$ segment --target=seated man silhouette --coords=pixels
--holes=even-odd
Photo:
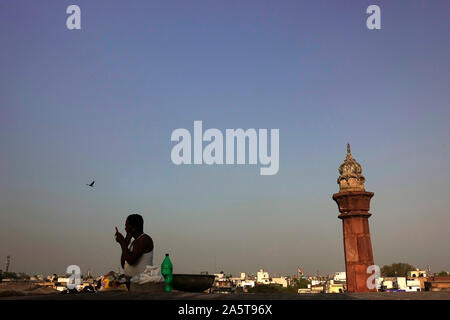
[[[126,235],[125,237],[120,233],[116,227],[115,239],[120,244],[122,252],[121,257],[121,265],[124,270],[124,273],[126,277],[130,278],[143,272],[147,265],[153,266],[153,251],[154,247],[152,238],[143,232],[143,219],[141,215],[137,214],[131,214],[126,218],[125,227]]]

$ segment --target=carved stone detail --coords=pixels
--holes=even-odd
[[[337,180],[340,188],[340,192],[353,191],[365,191],[364,182],[365,184],[365,179],[362,173],[362,168],[360,164],[355,160],[351,154],[350,148],[350,144],[347,144],[347,154],[346,158],[339,168],[340,175]]]

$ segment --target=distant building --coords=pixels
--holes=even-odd
[[[390,290],[411,292],[422,291],[421,285],[421,281],[417,279],[404,277],[386,277],[384,278],[380,278],[379,281],[378,291],[392,291]]]
[[[413,271],[408,271],[407,278],[408,281],[412,284],[411,287],[415,287],[419,286],[420,290],[421,291],[425,290],[425,282],[427,281],[429,274],[427,271],[417,269]],[[413,288],[408,289],[413,291],[417,291]],[[417,286],[417,282],[419,283]]]
[[[421,270],[417,269],[413,271],[408,271],[407,276],[410,278],[417,278],[422,277],[426,278],[427,276],[427,272],[425,270]]]
[[[215,279],[218,280],[225,279],[225,275],[222,271],[221,273],[215,274],[213,275],[217,278]]]
[[[406,292],[406,277],[396,277],[394,284],[398,290],[405,290]]]
[[[255,281],[253,280],[245,280],[247,281],[242,281],[241,280],[240,285],[244,290],[244,292],[249,288],[253,288],[255,285]]]
[[[421,288],[422,283],[420,280],[416,279],[411,280],[407,279],[406,284],[406,290],[407,292],[411,292],[422,291],[422,286]]]
[[[62,291],[67,290],[67,285],[69,282],[70,278],[62,277],[57,277],[53,279],[54,285],[54,287],[57,289],[55,290]]]
[[[270,281],[271,279],[270,283],[273,284],[278,284],[285,288],[289,287],[288,286],[288,279],[285,277],[280,277],[276,278],[271,278]]]
[[[346,281],[346,272],[336,272],[333,277],[333,280],[336,281]]]
[[[380,278],[381,282],[382,280],[381,285],[382,291],[387,290],[394,289],[394,278],[388,277],[386,278]]]
[[[233,280],[222,272],[218,274],[214,274],[215,278],[213,286],[211,289],[211,292],[224,293],[231,293],[235,291],[236,287],[236,286]]]
[[[311,293],[311,289],[309,288],[300,288],[297,293],[302,294],[307,293]]]
[[[440,276],[442,277],[437,276],[433,276],[433,277],[428,278],[426,282],[425,283],[425,291],[450,291],[450,276]]]
[[[327,280],[321,279],[311,279],[310,281],[312,286],[316,286],[323,285],[326,281]]]
[[[341,281],[329,280],[326,287],[326,293],[341,293],[346,292],[346,283],[345,281]]]
[[[269,273],[264,271],[265,270],[261,269],[257,272],[257,278],[256,282],[259,284],[270,284],[270,282]]]
[[[325,289],[324,285],[312,285],[311,288],[311,293],[325,293]]]

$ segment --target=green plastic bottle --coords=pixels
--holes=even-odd
[[[165,281],[165,291],[167,292],[171,292],[172,290],[173,276],[173,266],[168,253],[166,253],[165,258],[162,263],[161,266],[161,273],[164,277]]]

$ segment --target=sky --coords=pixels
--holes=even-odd
[[[114,240],[115,225],[123,231],[126,215],[137,212],[145,218],[144,229],[155,241],[154,263],[159,265],[169,252],[176,273],[224,272],[229,273],[254,273],[261,268],[273,274],[295,274],[299,266],[308,274],[326,274],[345,270],[341,220],[332,194],[338,192],[338,168],[346,156],[346,142],[350,142],[353,156],[362,165],[368,191],[376,193],[372,199],[370,225],[375,265],[405,262],[437,271],[450,270],[450,211],[448,203],[450,186],[450,40],[449,1],[143,1],[48,1],[0,0],[0,270],[5,268],[6,255],[11,255],[11,270],[37,274],[65,273],[67,266],[75,264],[98,275],[119,268],[120,248]],[[203,120],[203,129],[276,128],[280,131],[279,173],[267,177],[259,174],[260,165],[174,165],[169,155],[175,143],[170,140],[172,131],[180,127],[193,131],[194,120]],[[81,30],[66,29],[67,7],[73,3],[81,7]],[[373,3],[381,7],[381,30],[368,30],[366,8]],[[85,186],[95,178],[95,188]]]

